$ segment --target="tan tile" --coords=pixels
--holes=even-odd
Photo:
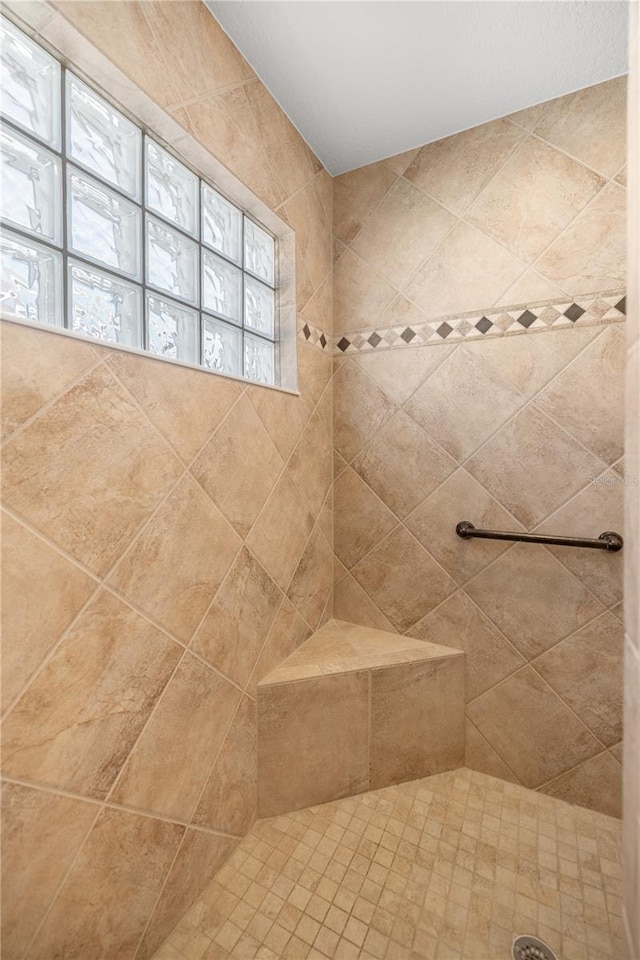
[[[350,248],[396,289],[400,290],[422,263],[426,260],[457,222],[452,214],[404,179],[399,179],[392,187],[360,231]]]
[[[455,768],[464,764],[464,657],[460,655],[421,663],[387,667],[371,672],[371,729],[370,738],[371,788],[375,789]]]
[[[408,167],[415,158],[421,148],[417,147],[396,155],[386,158],[382,162],[399,176],[403,175]]]
[[[45,656],[71,622],[96,587],[96,582],[10,517],[2,513],[3,590],[5,598],[2,609],[2,697],[5,708],[20,692],[33,672],[39,667]]]
[[[525,396],[532,397],[582,351],[601,332],[598,327],[573,327],[554,330],[552,335],[541,334],[526,336],[508,336],[466,343],[465,348],[488,364]]]
[[[398,528],[353,568],[353,576],[369,595],[375,597],[376,604],[397,630],[406,631],[455,590],[455,584],[411,535],[402,528]]]
[[[296,282],[298,290],[298,311],[300,311],[320,286],[332,269],[331,217],[331,179],[326,171],[322,170],[301,190],[285,204],[283,211],[289,224],[296,231]]]
[[[334,600],[333,607],[334,615],[338,618],[378,629],[392,631],[394,628],[390,622],[375,605],[369,596],[350,574],[337,581],[334,587]]]
[[[309,626],[301,617],[291,602],[285,597],[273,623],[252,674],[247,689],[249,695],[256,697],[256,687],[258,682],[291,654],[308,639],[311,633]]]
[[[478,528],[500,530],[521,529],[520,524],[495,500],[463,468],[459,468],[406,519],[406,525],[422,544],[456,581],[462,583],[474,576],[509,548],[508,542],[483,540],[464,540],[456,534],[455,529],[459,520],[469,520]]]
[[[367,219],[384,197],[397,177],[385,162],[368,165],[334,178],[333,182],[334,194],[334,207],[333,230],[335,236],[348,245],[356,236]]]
[[[620,531],[624,528],[623,511],[624,487],[617,480],[617,474],[608,470],[598,481],[589,483],[579,494],[540,525],[539,533],[582,537],[587,536],[597,538],[604,531]],[[577,548],[549,547],[550,551],[566,567],[606,606],[610,606],[623,597],[623,553],[605,553]]]
[[[3,321],[0,327],[2,351],[1,416],[2,424],[2,438],[4,439],[36,413],[45,404],[68,388],[74,381],[98,362],[98,357],[90,345],[50,333]]]
[[[404,404],[433,371],[448,357],[456,346],[443,343],[436,346],[415,347],[409,350],[405,349],[366,353],[358,357],[357,364],[384,392],[391,400],[398,404]]]
[[[7,775],[49,784],[93,797],[104,798],[179,659],[180,649],[151,624],[111,595],[103,592],[88,607],[69,634],[14,708],[4,725],[4,768]],[[126,711],[121,703],[126,690]]]
[[[571,295],[576,295],[623,287],[626,282],[626,237],[625,228],[626,206],[626,194],[623,188],[610,183],[536,262],[536,268],[557,283]]]
[[[422,147],[416,157],[405,172],[405,177],[459,215],[465,211],[525,135],[521,128],[503,118],[470,129]]]
[[[257,805],[257,755],[256,730],[257,722],[255,702],[245,695],[240,704],[193,816],[193,822],[230,834],[243,835],[250,827]]]
[[[437,368],[407,403],[406,410],[427,432],[459,462],[469,456],[503,423],[523,405],[524,397],[499,374],[486,366],[478,355],[461,346]]]
[[[100,575],[107,571],[177,478],[181,469],[178,461],[106,370],[99,369],[90,373],[5,446],[3,494],[7,503],[84,564]]]
[[[355,456],[393,414],[397,407],[378,386],[363,373],[357,360],[347,360],[336,373],[333,380],[334,394],[334,445],[339,454],[349,463]]]
[[[492,624],[469,599],[463,591],[459,591],[411,628],[410,634],[420,639],[447,645],[465,651],[466,698],[469,702],[525,664],[522,656],[512,647]]]
[[[376,318],[384,307],[390,303],[397,291],[385,280],[374,272],[364,261],[347,249],[334,268],[334,334],[345,333],[374,326]]]
[[[188,828],[167,879],[136,957],[147,960],[155,955],[155,951],[188,909],[206,889],[207,885],[231,854],[238,841],[233,839]]]
[[[486,443],[465,465],[467,470],[507,509],[525,526],[535,526],[585,485],[589,477],[598,476],[605,470],[606,464],[580,446],[535,407],[535,402],[521,411]]]
[[[261,686],[258,695],[259,815],[263,817],[360,792],[368,788],[368,678],[366,673],[351,673],[275,686]],[[284,769],[295,770],[295,778],[281,776]],[[288,722],[293,715],[296,719],[295,725]]]
[[[467,719],[465,735],[465,766],[469,768],[509,782],[518,783],[517,779],[513,773],[474,726]]]
[[[337,556],[348,570],[393,530],[397,523],[396,518],[379,498],[351,468],[347,468],[337,479],[334,486],[334,500],[335,530],[334,547]]]
[[[276,390],[266,390],[262,388],[249,386],[247,395],[263,423],[272,441],[283,459],[288,458],[297,442],[309,418],[310,408],[307,398],[300,396],[295,396]]]
[[[529,132],[533,131],[541,120],[548,105],[548,102],[543,102],[524,109],[511,114],[506,118],[516,123]]]
[[[270,159],[284,199],[289,197],[307,183],[321,168],[321,164],[262,82],[254,82],[246,85],[245,89],[256,120],[256,125],[265,148],[265,153],[260,158],[263,162],[266,155]]]
[[[333,374],[333,363],[332,358],[327,351],[319,350],[317,346],[298,339],[297,347],[298,367],[298,386],[303,397],[313,403],[317,404],[326,388]]]
[[[565,151],[607,177],[612,177],[625,161],[626,153],[626,95],[627,79],[623,76],[602,83],[598,83],[576,92],[553,100],[547,106],[540,122],[536,128],[536,135]]]
[[[399,410],[382,428],[372,441],[352,462],[356,471],[398,517],[403,518],[420,503],[422,499],[443,482],[456,469],[455,461],[425,433],[423,429],[403,410]]]
[[[328,334],[332,334],[333,324],[333,275],[331,271],[321,283],[299,312],[298,324],[302,326],[301,321],[307,322]]]
[[[539,301],[562,299],[565,293],[559,286],[535,270],[530,268],[509,287],[496,301],[494,306],[530,305]]]
[[[625,164],[621,171],[615,176],[615,181],[621,185],[626,188],[627,186],[627,169]]]
[[[236,558],[192,642],[191,649],[240,686],[245,686],[254,667],[256,660],[279,608],[282,597],[281,591],[257,561],[244,547]]]
[[[526,667],[480,697],[467,707],[470,720],[526,787],[536,787],[597,753],[599,749],[598,743],[531,667]],[[526,715],[526,722],[518,722],[518,718]]]
[[[145,928],[181,840],[185,828],[167,822],[110,809],[103,809],[29,953],[38,960],[48,960],[53,956],[67,957],[71,960],[85,960],[90,956],[131,956]]]
[[[111,795],[111,800],[130,806],[153,811],[182,820],[189,820],[240,699],[239,691],[207,666],[187,652],[167,687],[142,735],[136,744]]]
[[[313,630],[317,628],[333,584],[333,550],[322,533],[316,525],[292,579],[287,595]]]
[[[507,247],[513,254],[531,264],[604,185],[604,179],[540,140],[529,137],[511,156],[474,203],[467,216],[471,223]]]
[[[270,575],[283,590],[287,589],[301,556],[313,526],[313,519],[306,504],[303,500],[292,479],[289,471],[285,470],[267,501],[246,542],[248,547]]]
[[[324,501],[331,483],[332,475],[332,454],[331,431],[316,410],[312,415],[288,463],[290,473],[300,492],[306,499],[313,514],[317,516]]]
[[[185,476],[155,515],[133,547],[124,557],[110,578],[110,584],[126,596],[183,642],[188,643],[241,546],[240,539],[213,504],[209,500],[191,477]]]
[[[4,783],[2,790],[2,843],[3,923],[2,948],[8,957],[22,956],[89,830],[98,810],[96,805],[11,783]]]
[[[537,406],[595,454],[610,465],[624,453],[623,430],[625,346],[625,332],[609,325],[578,357],[543,389],[536,399]],[[587,417],[584,413],[584,383],[597,383],[598,389],[590,392]]]
[[[172,115],[183,126],[209,151],[220,161],[233,170],[234,174],[265,202],[275,209],[285,198],[277,178],[273,158],[268,150],[263,133],[258,126],[249,93],[250,84],[237,87],[206,99],[192,103],[183,109],[172,110]]]
[[[461,222],[452,231],[410,281],[403,292],[429,317],[435,317],[484,309],[493,305],[525,270],[525,263],[492,239],[469,224]]]
[[[598,756],[586,761],[562,776],[541,788],[543,792],[572,804],[587,807],[611,817],[621,818],[622,814],[622,780],[620,767],[606,751]]]
[[[564,640],[537,660],[535,664],[536,669],[604,745],[611,747],[622,738],[623,650],[623,628],[619,621],[608,612],[599,618]]]
[[[195,462],[192,469],[193,474],[235,529],[242,537],[246,537],[273,487],[282,469],[282,460],[263,424],[248,399],[242,398]]]
[[[194,370],[147,356],[138,356],[114,350],[108,360],[109,365],[141,406],[149,418],[187,463],[192,460],[228,412],[243,390],[241,384],[205,371]]]
[[[517,544],[465,587],[467,593],[528,660],[535,657],[600,614],[605,611],[600,603],[541,546],[533,544]]]

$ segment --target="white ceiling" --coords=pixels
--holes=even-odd
[[[605,0],[383,0],[206,0],[208,6],[331,174],[338,174],[438,139],[529,106],[626,73],[627,2]]]

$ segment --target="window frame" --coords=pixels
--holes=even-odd
[[[295,371],[290,362],[296,355],[291,351],[292,335],[281,338],[280,283],[280,256],[282,235],[275,233],[251,211],[193,163],[101,87],[86,80],[81,69],[42,42],[40,36],[33,37],[3,12],[2,19],[57,63],[59,71],[59,116],[53,120],[59,123],[59,146],[49,144],[43,137],[2,113],[0,119],[10,133],[16,133],[37,147],[49,151],[61,164],[61,244],[3,220],[2,231],[24,244],[43,247],[61,258],[61,314],[55,325],[4,314],[3,319],[83,339],[89,342],[183,365],[250,383],[295,392]],[[139,133],[138,180],[139,193],[137,198],[121,187],[110,182],[70,154],[71,92],[67,77],[74,79],[135,126]],[[139,220],[138,241],[139,274],[136,278],[71,247],[69,171],[75,170],[136,208]],[[75,265],[104,274],[115,282],[131,285],[137,290],[141,331],[141,347],[102,338],[72,329],[71,269]],[[195,176],[197,199],[196,234],[192,234],[147,204],[147,144],[155,144]],[[196,246],[196,305],[177,294],[163,289],[148,280],[147,247],[147,226],[149,219],[154,219]],[[197,360],[166,356],[150,349],[149,316],[147,301],[150,296],[194,312],[197,329]],[[220,196],[238,212],[240,220],[240,260],[236,261],[204,240],[204,186]],[[203,261],[205,252],[217,257],[239,272],[240,284],[238,322],[204,304]],[[205,364],[205,331],[207,320],[238,332],[240,337],[240,374],[219,370]],[[245,230],[247,221],[253,223],[273,240],[273,283],[252,271],[245,263]],[[245,290],[247,277],[271,290],[273,309],[273,336],[248,325],[245,313]],[[268,382],[248,377],[244,342],[247,336],[269,344],[273,352],[273,379]],[[294,278],[290,265],[292,251],[289,246],[289,289]],[[289,368],[283,377],[283,346]]]

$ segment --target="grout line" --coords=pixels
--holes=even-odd
[[[517,785],[523,786],[520,779],[509,764],[498,752],[498,751],[483,734],[476,725],[468,716],[465,711],[465,719],[481,739],[498,758],[511,773],[514,777]]]

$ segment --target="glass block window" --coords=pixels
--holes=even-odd
[[[161,144],[5,18],[0,16],[1,95],[0,151],[2,168],[0,259],[1,272],[0,305],[3,317],[57,327],[114,344],[262,383],[278,384],[276,289],[276,242],[273,236]]]

